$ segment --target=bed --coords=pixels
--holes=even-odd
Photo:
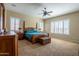
[[[41,37],[45,37],[43,36],[48,37],[50,35],[47,33],[38,31],[34,28],[29,27],[31,28],[26,28],[24,31],[24,38],[32,42],[32,43],[36,43],[39,39]]]

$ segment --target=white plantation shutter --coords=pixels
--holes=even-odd
[[[61,33],[59,34],[63,33],[63,21],[59,21],[59,32],[57,33]]]
[[[13,30],[15,29],[15,18],[11,18],[10,23],[10,29]]]
[[[15,30],[18,31],[19,30],[20,20],[21,19],[17,18],[11,17],[10,22],[10,28],[11,30]]]
[[[54,25],[55,25],[54,22],[51,22],[51,32],[54,33],[54,28],[55,30]]]
[[[62,34],[67,34],[68,36],[69,32],[69,22],[70,24],[69,20],[61,20],[59,21],[55,21],[51,22],[51,33]]]
[[[69,34],[69,20],[64,20],[64,34]]]
[[[19,29],[20,21],[17,17],[15,25],[16,28],[14,29],[18,31]]]
[[[43,22],[39,22],[38,24],[37,22],[37,28],[39,29],[40,27],[40,31],[43,31],[44,29],[44,23]]]

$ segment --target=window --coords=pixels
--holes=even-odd
[[[59,26],[59,33],[61,33],[62,35],[63,31],[63,21],[59,21],[58,25],[59,24],[58,28]]]
[[[18,31],[19,30],[20,20],[21,19],[17,18],[11,17],[10,22],[10,29],[13,30],[17,30]]]
[[[58,22],[53,23],[55,24],[54,27],[55,25],[54,29],[55,27],[55,33],[58,33],[58,28],[59,30],[58,24],[59,26]]]
[[[69,20],[64,20],[64,31],[63,29],[64,33],[65,34],[69,34]]]
[[[19,30],[19,24],[20,26],[19,22],[20,24],[20,19],[17,18],[15,24],[15,30]]]
[[[43,31],[44,24],[42,23],[44,22],[41,22],[37,23],[37,29],[41,31]]]
[[[69,20],[59,20],[61,21],[57,21],[51,22],[51,33],[62,34],[69,34]]]

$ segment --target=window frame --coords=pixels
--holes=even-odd
[[[19,26],[18,24],[18,30],[17,27],[17,23],[16,25],[18,19],[19,21],[19,25],[20,23],[20,18],[12,17],[10,17],[10,30],[15,31],[19,31],[20,24]],[[15,29],[11,29],[12,27],[11,22],[11,18],[15,19],[14,20],[14,24],[13,22],[14,26],[13,24],[14,28]]]
[[[65,19],[65,20],[58,20],[58,21],[53,21],[51,22],[51,33],[54,33],[54,34],[65,34],[65,35],[69,35],[69,28],[70,26],[69,26],[70,20],[69,19]],[[68,27],[67,29],[65,29],[65,26]],[[60,25],[60,22],[62,25]],[[66,23],[67,25],[64,25]],[[60,27],[63,27],[60,29]],[[56,23],[58,23],[58,25]],[[56,27],[57,26],[57,28]],[[53,24],[53,25],[52,25]],[[52,26],[53,26],[53,27]],[[66,30],[66,31],[65,31]]]

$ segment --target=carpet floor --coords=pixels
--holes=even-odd
[[[62,40],[54,38],[52,38],[51,41],[51,43],[44,45],[40,45],[39,43],[33,44],[30,42],[26,40],[19,40],[18,43],[18,48],[19,46],[18,51],[18,55],[21,56],[78,56],[79,54],[79,44],[74,43]]]

